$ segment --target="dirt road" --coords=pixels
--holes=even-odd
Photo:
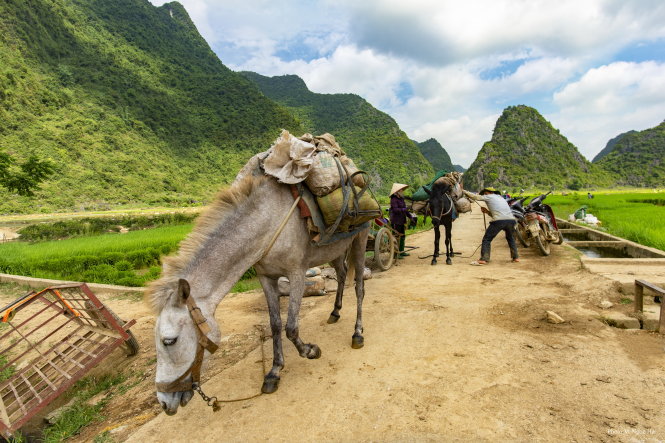
[[[347,296],[341,320],[333,325],[326,324],[334,295],[305,299],[300,332],[305,340],[317,343],[323,351],[319,360],[301,359],[290,342],[285,344],[286,364],[277,393],[225,405],[215,414],[198,396],[173,417],[160,414],[127,437],[135,427],[125,416],[124,431],[116,434],[131,441],[331,441],[552,440],[664,441],[665,437],[665,350],[662,336],[642,331],[614,329],[601,321],[604,311],[596,305],[605,298],[616,304],[613,309],[631,310],[620,302],[624,297],[609,280],[582,269],[576,252],[567,246],[554,247],[551,257],[540,257],[535,250],[522,250],[522,263],[511,264],[504,238],[495,239],[491,264],[484,267],[469,266],[470,258],[456,258],[453,266],[432,265],[416,256],[431,253],[432,231],[409,237],[407,243],[420,248],[386,273],[378,273],[366,283],[364,349],[350,349],[356,298]],[[216,312],[225,336],[216,364],[218,373],[203,385],[206,393],[227,399],[255,394],[260,388],[261,357],[253,324],[267,324],[267,312],[261,294],[249,293],[228,296]],[[477,211],[455,222],[454,244],[465,256],[473,252],[483,233],[483,218]],[[544,319],[546,310],[556,311],[566,322],[552,325]],[[267,342],[264,349],[270,362],[271,348]],[[139,332],[150,328],[148,320]]]

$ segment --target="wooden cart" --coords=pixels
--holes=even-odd
[[[123,346],[127,355],[135,355],[138,350],[138,342],[129,330],[135,321],[123,322],[97,298],[85,284],[70,284],[46,288],[41,291],[27,294],[0,310],[0,436],[7,439],[31,418],[66,390],[115,349]]]
[[[398,252],[397,238],[394,231],[389,225],[388,219],[382,218],[375,218],[371,226],[367,244],[366,251],[373,252],[373,261],[380,270],[385,271],[389,269],[393,264]]]

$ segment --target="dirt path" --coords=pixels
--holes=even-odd
[[[198,396],[171,418],[161,413],[154,396],[153,314],[135,297],[101,296],[120,316],[138,320],[133,329],[142,346],[139,356],[127,359],[119,351],[95,371],[99,373],[123,370],[131,386],[110,395],[102,412],[106,419],[84,429],[74,441],[90,441],[105,431],[113,441],[154,442],[184,441],[392,441],[490,440],[533,441],[665,441],[665,338],[651,332],[615,329],[599,320],[608,313],[597,306],[604,298],[616,304],[611,310],[631,311],[616,283],[582,268],[576,251],[564,246],[554,247],[551,257],[540,257],[535,250],[522,250],[522,263],[512,264],[502,235],[494,241],[492,264],[484,267],[469,267],[470,258],[456,258],[454,266],[432,265],[416,256],[431,253],[432,231],[408,237],[407,244],[420,247],[397,266],[367,281],[364,315],[365,347],[359,351],[350,348],[355,312],[355,296],[347,296],[341,320],[332,326],[326,323],[335,295],[304,299],[300,332],[305,340],[317,343],[323,351],[319,360],[301,359],[289,341],[285,341],[286,364],[278,392],[250,400],[226,404],[215,414]],[[260,292],[227,295],[216,314],[224,336],[220,347],[204,376],[204,391],[225,400],[256,394],[261,386],[261,356],[255,324],[267,325],[267,308]],[[464,215],[455,223],[454,244],[465,256],[473,253],[483,233],[483,219],[479,212]],[[544,320],[546,310],[557,311],[567,322],[553,325]],[[263,345],[270,365],[271,345]]]
[[[597,319],[603,315],[597,304],[605,298],[618,305],[623,296],[610,281],[583,270],[573,249],[555,246],[552,257],[539,257],[534,250],[524,251],[522,264],[510,264],[504,239],[494,241],[493,262],[487,267],[471,267],[468,258],[456,258],[453,267],[440,264],[434,267],[414,254],[396,267],[366,282],[365,321],[365,347],[359,351],[350,348],[354,317],[355,297],[348,297],[339,324],[326,325],[333,295],[306,299],[301,331],[304,338],[321,345],[322,358],[312,361],[299,358],[292,345],[286,344],[286,364],[278,392],[247,401],[226,404],[215,414],[198,397],[172,417],[160,414],[129,437],[129,441],[218,441],[270,440],[275,441],[338,441],[543,440],[665,440],[665,412],[662,407],[665,390],[665,358],[663,338],[652,333],[611,328]],[[221,304],[217,315],[229,340],[242,342],[246,352],[256,338],[251,325],[268,322],[264,302],[259,294],[233,295]],[[205,391],[223,398],[235,398],[255,393],[260,388],[260,350],[256,348],[204,384]],[[476,248],[483,232],[481,214],[467,214],[455,224],[454,243],[466,256]],[[431,252],[432,231],[410,237],[406,243],[421,247],[416,252],[425,255]],[[544,321],[545,310],[554,310],[567,321],[561,325]],[[270,345],[264,347],[270,358]]]

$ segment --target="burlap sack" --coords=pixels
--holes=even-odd
[[[462,187],[459,183],[455,183],[455,185],[453,186],[450,194],[453,199],[457,200],[463,197]]]
[[[374,198],[367,192],[362,194],[359,203],[358,214],[346,215],[340,223],[337,232],[344,232],[349,230],[351,226],[356,226],[373,219],[381,216],[381,212],[380,207]],[[343,203],[343,190],[339,188],[334,191],[324,196],[317,197],[317,201],[327,227],[333,225],[341,211]],[[351,212],[355,211],[353,197],[351,196],[348,203],[348,211]],[[356,192],[358,193],[362,190],[356,186]]]
[[[317,196],[322,196],[326,195],[340,187],[340,177],[338,168],[333,155],[325,151],[319,151],[314,157],[312,167],[305,181],[311,192]]]
[[[313,157],[316,151],[316,147],[312,144],[292,136],[288,131],[284,130],[279,137],[270,148],[270,153],[265,159],[263,164],[266,174],[276,177],[281,183],[293,184],[301,182],[308,176],[310,171],[313,166]]]
[[[367,185],[363,174],[359,174],[353,175],[355,173],[359,171],[355,164],[351,158],[345,155],[339,158],[341,162],[349,176],[352,176],[353,185],[363,188]]]
[[[465,197],[458,199],[455,203],[456,210],[460,213],[470,212],[472,208],[471,207],[471,202]]]
[[[314,156],[313,163],[305,182],[313,194],[317,196],[323,196],[328,194],[341,186],[341,181],[338,166],[334,155],[327,151],[320,151]],[[353,185],[363,188],[367,185],[362,174],[352,175],[359,171],[352,159],[345,155],[338,157],[344,173],[352,177]],[[346,175],[344,178],[346,183]]]

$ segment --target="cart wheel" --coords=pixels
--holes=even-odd
[[[383,272],[387,270],[393,265],[395,247],[392,234],[385,226],[376,233],[374,244],[374,261]]]
[[[129,338],[123,342],[122,347],[128,357],[134,356],[138,353],[139,349],[139,345],[138,341],[134,335],[131,331],[128,330],[126,331],[129,336]],[[86,301],[85,306],[89,311],[90,316],[96,319],[101,322],[103,321],[98,315],[90,301]],[[118,324],[123,325],[125,322],[116,315],[111,309],[107,308],[107,310],[112,316]]]
[[[139,344],[133,333],[130,331],[126,331],[130,337],[122,345],[123,348],[127,357],[135,356],[139,350]]]
[[[122,347],[124,350],[127,357],[135,356],[139,350],[139,344],[133,333],[129,330],[126,330],[126,332],[129,336],[129,338],[123,342]],[[107,308],[116,321],[122,326],[125,322],[121,319],[111,310]]]

